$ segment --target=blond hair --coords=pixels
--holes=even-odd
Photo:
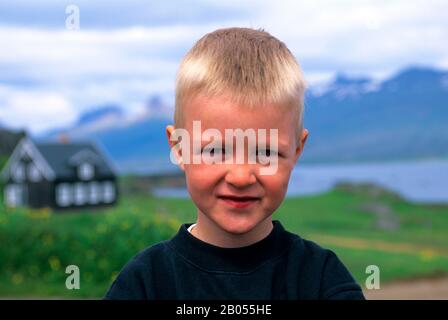
[[[296,108],[297,122],[297,133],[301,133],[303,126],[303,101],[306,84],[300,66],[286,45],[262,29],[255,30],[248,28],[225,28],[207,34],[197,41],[183,59],[178,70],[176,81],[175,106],[174,122],[176,127],[182,127],[183,123],[182,106],[199,94],[212,98],[220,96],[224,96],[235,104],[250,107],[269,105],[276,105]]]

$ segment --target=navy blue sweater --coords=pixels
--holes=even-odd
[[[105,299],[265,299],[364,299],[361,289],[349,272],[334,253],[285,230],[281,223],[275,219],[273,229],[267,237],[251,245],[238,248],[221,248],[202,241],[190,234],[187,229],[192,224],[183,224],[176,235],[172,239],[164,241],[146,249],[133,258],[122,270],[106,294]]]

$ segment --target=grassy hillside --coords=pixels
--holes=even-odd
[[[133,256],[145,247],[173,236],[182,222],[194,222],[195,209],[191,201],[180,199],[159,199],[138,195],[122,197],[118,206],[98,211],[58,214],[45,210],[34,211],[25,209],[11,210],[0,206],[0,297],[101,297],[124,264]],[[415,205],[404,201],[395,195],[371,186],[359,187],[343,185],[323,195],[287,199],[275,214],[273,218],[281,220],[287,229],[335,251],[362,285],[366,278],[365,270],[368,265],[374,264],[380,267],[382,283],[392,280],[448,273],[448,206],[433,206]],[[65,267],[70,264],[78,265],[81,272],[81,289],[70,291],[65,288]]]

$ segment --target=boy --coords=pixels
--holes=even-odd
[[[308,135],[302,124],[303,100],[305,85],[299,65],[285,45],[265,31],[245,28],[230,28],[217,30],[201,38],[184,58],[179,69],[176,82],[175,123],[166,130],[172,153],[180,167],[185,173],[188,191],[197,208],[197,223],[183,224],[173,238],[146,249],[125,266],[106,294],[106,299],[364,299],[361,289],[334,253],[285,230],[280,222],[272,219],[272,215],[284,199],[290,175],[302,151]],[[269,160],[269,165],[275,168],[263,174],[261,168],[267,170],[268,161],[233,161],[233,152],[246,154],[240,143],[233,149],[233,136],[228,135],[231,130],[242,132],[269,130],[268,139],[261,138],[255,149],[246,148],[248,159],[254,150],[260,159]],[[199,126],[209,132],[208,137],[194,135]],[[182,144],[175,144],[180,132]],[[190,159],[199,156],[200,162]],[[210,144],[211,134],[215,139]],[[188,139],[192,136],[192,144]]]

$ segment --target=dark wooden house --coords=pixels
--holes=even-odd
[[[17,145],[5,166],[1,174],[5,182],[4,195],[5,204],[10,207],[27,206],[34,208],[50,207],[57,210],[70,208],[112,205],[117,202],[118,192],[115,170],[98,146],[92,143],[35,143],[25,136]]]

